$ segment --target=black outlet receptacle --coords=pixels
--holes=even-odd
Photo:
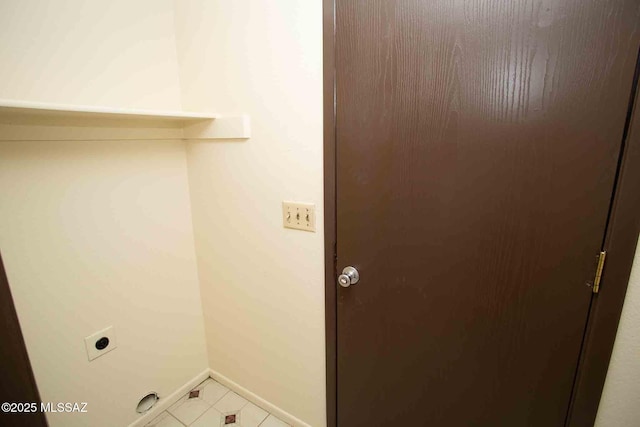
[[[105,349],[109,344],[109,338],[105,337],[103,337],[96,341],[95,345],[96,349],[101,350]]]

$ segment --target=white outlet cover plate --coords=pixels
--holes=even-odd
[[[283,224],[285,228],[289,228],[313,232],[315,232],[315,205],[307,203],[291,202],[284,201],[282,204],[283,218]]]
[[[117,346],[116,338],[113,326],[110,326],[89,336],[84,339],[89,362],[115,349]],[[109,339],[109,343],[107,347],[101,350],[97,349],[95,345],[97,341],[103,337],[107,337]]]

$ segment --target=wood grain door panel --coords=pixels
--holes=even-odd
[[[361,273],[361,283],[338,291],[337,324],[338,426],[414,425],[452,426],[562,426],[565,419],[591,296],[586,283],[592,278],[606,223],[640,34],[640,4],[631,0],[583,1],[428,1],[336,1],[336,34],[337,266],[355,265]]]

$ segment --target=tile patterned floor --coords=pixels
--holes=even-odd
[[[202,383],[183,397],[166,411],[149,423],[146,427],[278,427],[291,427],[285,423],[261,408],[250,402],[212,379],[207,379]]]

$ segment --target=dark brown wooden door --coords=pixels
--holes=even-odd
[[[522,426],[551,427],[564,425],[592,293],[586,283],[592,279],[607,220],[640,37],[640,3],[636,0],[431,0],[336,0],[336,66],[337,268],[354,265],[361,275],[359,284],[337,291],[337,407],[339,427],[376,426]]]
[[[2,365],[2,378],[0,382],[0,403],[35,403],[38,411],[32,412],[17,412],[17,407],[11,408],[7,411],[0,412],[0,426],[24,427],[46,427],[47,424],[44,413],[40,412],[40,400],[20,327],[1,256],[0,257],[0,359]]]

